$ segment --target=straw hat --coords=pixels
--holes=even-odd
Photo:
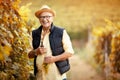
[[[44,12],[49,12],[53,14],[54,17],[55,15],[55,11],[50,8],[49,6],[45,5],[44,5],[39,9],[41,10],[36,11],[35,14],[36,17],[39,18],[40,14]]]

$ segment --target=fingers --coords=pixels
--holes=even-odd
[[[46,48],[42,47],[39,47],[39,49],[38,47],[36,51],[37,55],[41,55],[46,53],[46,51],[47,53]]]
[[[44,58],[44,63],[51,63],[55,62],[55,57],[53,56],[48,56]]]

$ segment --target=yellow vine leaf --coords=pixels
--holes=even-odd
[[[92,33],[94,33],[92,34],[96,36],[100,36],[104,35],[105,29],[102,27],[96,27],[98,28],[93,28]]]
[[[0,53],[0,61],[4,60],[4,58],[1,52]]]
[[[4,59],[3,53],[2,50],[2,46],[0,46],[0,61]]]
[[[3,46],[0,46],[0,60],[4,60],[5,56],[9,56],[11,51],[12,51],[12,47],[11,47],[7,45]]]
[[[23,20],[28,21],[28,17],[30,16],[31,10],[30,11],[29,6],[33,3],[29,3],[25,6],[22,6],[19,11],[19,13],[21,16]]]
[[[12,48],[9,46],[5,45],[3,48],[4,51],[7,56],[9,56],[11,51],[12,51]]]
[[[15,0],[17,1],[13,1],[12,5],[14,9],[19,9],[19,6],[18,5],[20,4],[21,0]]]

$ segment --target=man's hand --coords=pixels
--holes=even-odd
[[[44,63],[49,63],[47,64],[51,63],[54,63],[56,60],[55,56],[48,56],[44,58]]]
[[[41,55],[46,53],[46,51],[47,53],[46,48],[42,47],[38,47],[36,50],[36,55]]]

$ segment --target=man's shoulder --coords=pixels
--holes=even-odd
[[[57,30],[62,30],[63,32],[64,28],[59,26],[54,26],[54,29]]]
[[[32,30],[32,32],[36,32],[40,30],[40,27],[37,28]]]
[[[32,35],[39,35],[40,33],[41,26],[40,28],[39,26],[39,28],[32,30]]]
[[[52,30],[50,31],[53,33],[55,34],[53,35],[63,35],[64,28],[58,26],[54,26]]]

